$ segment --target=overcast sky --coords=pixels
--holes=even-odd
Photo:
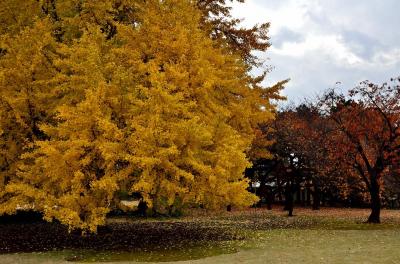
[[[290,100],[297,101],[304,97],[312,96],[324,89],[336,86],[343,90],[354,87],[361,81],[367,79],[379,83],[400,75],[400,0],[248,0],[243,4],[234,4],[233,16],[244,19],[244,25],[248,26],[267,21],[271,23],[270,34],[272,46],[267,53],[261,55],[275,69],[270,73],[267,84],[288,78],[292,78],[284,93]]]

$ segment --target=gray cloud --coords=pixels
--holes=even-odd
[[[344,30],[340,33],[343,37],[344,41],[354,53],[367,60],[371,60],[376,52],[383,49],[388,48],[388,45],[383,44],[379,39],[373,38],[363,33],[357,31],[351,30]]]
[[[284,93],[292,100],[298,100],[303,97],[311,96],[333,86],[338,80],[342,83],[341,88],[345,90],[353,87],[363,80],[368,79],[375,82],[383,82],[392,77],[400,75],[400,29],[400,17],[397,12],[400,8],[400,1],[395,0],[270,0],[247,0],[246,4],[235,5],[234,14],[245,19],[245,25],[249,25],[267,21],[271,22],[271,36],[272,48],[261,57],[270,58],[266,63],[275,67],[268,77],[267,85],[289,77],[291,81]]]
[[[271,41],[273,46],[276,47],[281,47],[283,43],[290,42],[300,42],[304,40],[304,36],[301,33],[293,31],[287,28],[282,28],[273,38]]]

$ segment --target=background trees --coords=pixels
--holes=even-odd
[[[285,196],[284,193],[288,195],[293,196],[295,192],[299,200],[301,188],[308,190],[304,195],[312,195],[314,209],[319,209],[322,194],[326,198],[338,197],[340,184],[342,180],[336,170],[337,165],[333,160],[329,158],[329,150],[326,146],[330,139],[329,137],[333,128],[324,116],[322,116],[317,106],[310,102],[306,102],[298,106],[291,106],[284,109],[278,113],[275,121],[271,124],[273,132],[269,136],[275,140],[274,144],[270,147],[270,151],[274,154],[273,158],[275,165],[272,171],[277,179],[271,179],[277,183],[276,192],[280,192],[280,196]],[[305,196],[304,200],[309,199]]]
[[[382,194],[385,189],[389,190],[389,196],[393,197],[398,187],[396,179],[398,175],[399,141],[399,99],[400,92],[399,79],[395,78],[388,83],[377,85],[366,81],[349,91],[348,95],[329,90],[319,99],[294,107],[290,107],[279,112],[273,126],[274,133],[269,135],[274,137],[276,141],[271,148],[277,163],[283,164],[286,169],[282,170],[278,167],[267,176],[283,173],[279,180],[274,180],[279,186],[284,178],[283,184],[312,184],[311,190],[316,210],[320,202],[320,196],[328,197],[332,201],[337,200],[349,205],[359,206],[369,202],[371,206],[371,214],[367,222],[379,223]],[[386,183],[387,188],[383,187]]]

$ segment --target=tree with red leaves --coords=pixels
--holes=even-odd
[[[320,103],[321,109],[337,128],[337,133],[331,137],[333,144],[330,146],[332,155],[344,164],[350,164],[352,170],[356,172],[361,179],[366,185],[370,195],[371,205],[371,213],[367,221],[370,223],[380,223],[381,198],[380,194],[383,181],[383,176],[391,171],[395,170],[398,165],[400,150],[400,78],[396,78],[387,83],[380,85],[367,81],[362,82],[359,86],[349,91],[348,96],[343,95],[331,90],[324,95]]]

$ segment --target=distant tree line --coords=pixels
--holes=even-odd
[[[272,159],[256,159],[253,168],[247,170],[248,177],[260,184],[257,193],[268,204],[277,200],[285,200],[287,208],[293,204],[294,194],[298,195],[305,189],[308,197],[301,199],[309,201],[312,196],[314,210],[322,204],[360,207],[368,205],[371,209],[371,214],[367,221],[373,223],[380,223],[380,210],[382,206],[393,207],[399,201],[400,189],[399,164],[400,150],[400,78],[393,78],[389,82],[378,85],[368,81],[364,81],[346,94],[339,93],[333,89],[328,90],[321,96],[313,100],[309,100],[296,106],[290,106],[280,110],[272,124],[264,127],[264,131],[274,131],[266,134],[266,138],[276,141],[269,149],[274,154]]]

